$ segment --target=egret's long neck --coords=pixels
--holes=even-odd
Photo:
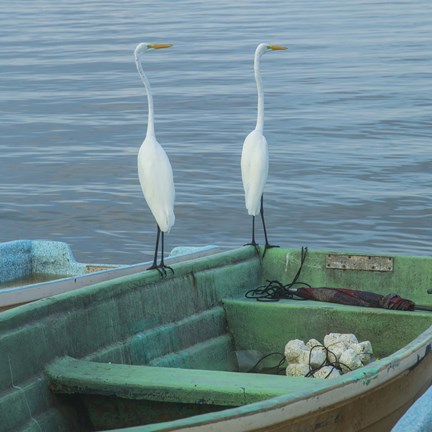
[[[254,62],[254,66],[255,78],[257,86],[258,100],[257,118],[256,129],[262,131],[263,131],[264,121],[264,92],[263,90],[260,69],[260,62],[262,53],[257,52],[255,54]]]
[[[153,99],[150,84],[143,70],[140,60],[136,57],[136,63],[139,74],[146,90],[147,97],[148,101],[148,113],[147,136],[151,135],[155,136],[154,125],[154,116]]]

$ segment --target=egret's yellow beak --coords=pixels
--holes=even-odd
[[[288,48],[284,46],[276,45],[271,45],[270,44],[269,49],[274,50],[287,50]]]
[[[158,49],[169,48],[173,46],[173,44],[148,44],[148,48]]]

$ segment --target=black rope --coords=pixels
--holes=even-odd
[[[291,282],[285,285],[276,280],[267,280],[267,284],[250,290],[246,292],[245,297],[264,302],[275,302],[284,299],[293,299],[294,295],[288,290],[297,285],[311,287],[309,284],[298,281],[305,261],[307,256],[308,251],[308,247],[302,247],[301,250],[300,266],[296,274]]]
[[[245,297],[264,302],[276,302],[282,299],[293,299],[295,295],[288,290],[297,285],[301,285],[311,288],[311,285],[298,281],[308,252],[308,247],[301,247],[300,266],[296,274],[291,282],[285,285],[276,280],[267,280],[267,284],[250,290],[246,292]],[[334,369],[341,371],[343,367],[349,371],[353,370],[345,364],[338,361],[332,362],[328,359],[330,354],[337,358],[335,354],[327,347],[323,345],[316,345],[311,348],[309,355],[309,371],[304,377],[314,377],[314,374],[324,366],[330,366],[332,369],[325,378],[330,376]],[[274,366],[264,369],[267,371],[276,370],[277,375],[283,371],[283,366],[286,361],[285,357],[283,353],[274,352],[263,356],[250,370],[251,373],[257,372],[256,369],[262,361],[271,356],[278,355],[283,358]],[[312,368],[311,361],[312,351],[319,348],[324,349],[326,353],[326,358],[319,367]],[[296,298],[296,300],[307,300],[300,298]]]
[[[329,377],[333,371],[335,369],[342,372],[342,366],[350,371],[353,371],[350,367],[345,364],[338,361],[332,362],[329,359],[329,354],[332,354],[336,358],[337,358],[335,354],[327,347],[323,345],[316,345],[311,348],[309,355],[309,372],[304,377],[314,377],[314,374],[322,368],[322,367],[327,366],[332,367],[329,373],[324,377],[325,379]],[[318,367],[312,368],[311,363],[312,350],[317,349],[324,349],[326,353],[326,357],[324,361]]]
[[[276,370],[276,374],[279,375],[283,370],[283,366],[286,361],[284,354],[278,352],[274,352],[264,356],[259,359],[249,372],[254,373],[258,372],[256,369],[261,362],[267,358],[271,356],[276,355],[281,356],[281,361],[280,359],[279,363],[274,366],[268,367],[264,369],[267,373],[273,370]]]
[[[324,366],[329,366],[333,368],[328,373],[323,379],[329,378],[334,369],[341,371],[343,366],[345,370],[352,371],[350,367],[343,363],[339,361],[331,362],[329,359],[329,354],[333,355],[336,359],[336,355],[328,348],[323,345],[316,345],[311,348],[309,355],[309,372],[304,376],[314,378],[314,374]],[[265,372],[269,372],[273,370],[276,370],[275,374],[279,375],[284,369],[284,363],[287,361],[283,353],[274,352],[269,354],[265,355],[259,359],[255,365],[251,368],[250,373],[256,373],[260,371],[255,370],[261,362],[270,356],[277,355],[281,356],[279,363],[274,366],[269,367],[265,368]],[[324,349],[326,353],[326,357],[324,361],[317,367],[313,368],[311,364],[311,358],[313,349]]]

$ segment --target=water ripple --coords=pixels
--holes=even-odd
[[[245,243],[250,237],[250,224],[245,209],[239,168],[242,140],[255,125],[256,93],[251,64],[256,43],[263,41],[288,44],[289,51],[266,56],[261,65],[266,97],[266,134],[270,149],[270,173],[265,195],[271,242],[283,245],[424,255],[431,253],[432,166],[430,92],[432,57],[430,53],[431,11],[428,0],[419,0],[415,6],[402,0],[389,3],[354,0],[347,3],[339,0],[302,2],[275,0],[271,5],[253,0],[208,2],[160,0],[157,4],[135,0],[124,2],[35,0],[30,8],[11,1],[0,11],[0,79],[1,153],[0,186],[2,241],[24,238],[44,238],[69,241],[79,260],[132,263],[151,258],[155,225],[142,197],[136,170],[136,154],[146,132],[146,98],[133,61],[133,49],[139,41],[174,42],[174,49],[147,57],[145,67],[152,84],[155,100],[157,136],[171,158],[176,182],[176,224],[168,238],[168,246],[210,244],[232,247]]]

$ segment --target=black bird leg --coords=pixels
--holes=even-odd
[[[162,277],[163,275],[163,274],[160,270],[157,264],[157,258],[159,245],[159,241],[161,232],[159,227],[157,224],[157,232],[155,250],[153,264],[148,268],[147,269],[147,270],[151,270],[155,269],[158,270],[159,273]]]
[[[268,240],[267,234],[264,217],[263,194],[261,197],[261,207],[260,211],[263,227],[265,239],[265,247],[263,255],[263,259],[265,255],[267,250],[268,249],[278,247],[280,246],[275,245],[271,245]]]
[[[250,245],[254,246],[255,249],[258,255],[259,255],[259,246],[257,242],[256,244],[255,237],[255,216],[252,216],[252,241],[249,243],[247,243],[243,246],[248,246]]]
[[[171,270],[174,274],[174,270],[169,266],[165,265],[164,260],[164,232],[161,231],[158,225],[157,226],[157,234],[155,250],[153,263],[152,264],[147,270],[157,270],[162,278],[166,277],[166,269],[167,269]],[[162,237],[161,240],[161,260],[159,265],[157,265],[157,259],[159,244],[160,237]]]
[[[155,251],[155,252],[153,260],[153,264],[146,270],[157,270],[161,277],[165,277],[166,275],[166,271],[161,269],[157,264],[157,255],[159,248],[159,240],[161,232],[161,231],[158,224],[157,227],[156,242]],[[162,257],[163,255],[163,232],[162,234]]]
[[[163,277],[167,276],[166,275],[166,269],[169,269],[174,275],[174,270],[169,266],[165,265],[164,260],[164,232],[162,232],[161,254],[161,259],[160,264],[158,268],[163,274]]]

